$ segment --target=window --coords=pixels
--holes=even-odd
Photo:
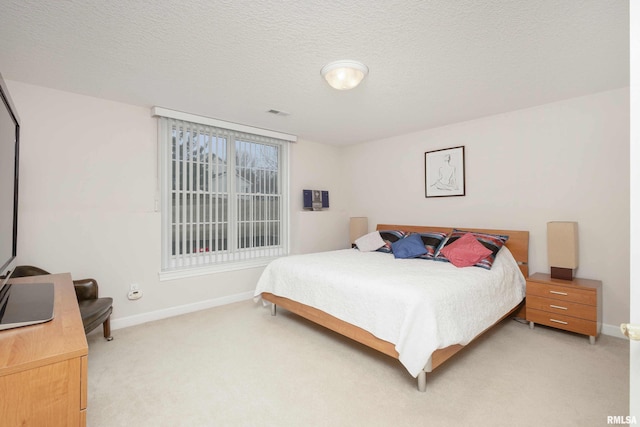
[[[288,143],[296,138],[288,135],[166,110],[155,107],[154,115],[159,116],[159,153],[162,205],[162,271],[165,278],[176,277],[166,272],[177,272],[178,277],[203,272],[241,268],[264,265],[269,259],[288,254]]]

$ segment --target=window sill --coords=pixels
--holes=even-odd
[[[225,272],[264,267],[269,263],[274,260],[282,256],[275,256],[277,257],[272,257],[236,262],[230,262],[212,265],[182,268],[173,270],[161,271],[159,273],[159,277],[160,281],[164,281],[175,280],[206,275]]]

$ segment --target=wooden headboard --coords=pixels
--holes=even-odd
[[[529,231],[511,230],[483,229],[474,228],[454,227],[458,229],[473,232],[506,235],[510,237],[505,245],[510,251],[517,262],[525,278],[528,277],[528,261]],[[384,230],[398,230],[408,232],[443,232],[448,233],[452,231],[453,227],[422,226],[400,225],[378,224],[376,229],[379,231]]]

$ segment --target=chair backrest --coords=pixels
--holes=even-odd
[[[30,276],[49,275],[50,273],[38,267],[26,265],[21,266],[17,266],[11,275],[11,277],[26,277]]]

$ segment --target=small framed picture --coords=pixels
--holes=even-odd
[[[449,148],[425,152],[425,198],[434,197],[465,196],[465,163],[464,146]]]

